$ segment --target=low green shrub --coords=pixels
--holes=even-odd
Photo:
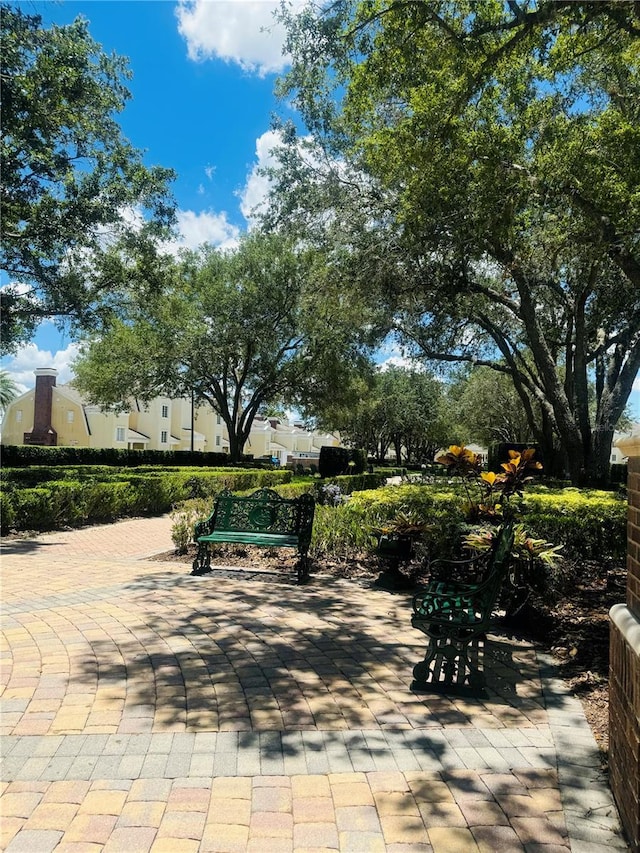
[[[4,466],[0,470],[0,481],[3,487],[34,487],[51,481],[64,480],[71,480],[78,481],[88,479],[92,480],[103,479],[108,480],[123,469],[105,465],[69,466],[50,466],[42,465],[19,468],[8,468]]]
[[[401,512],[427,519],[429,523],[422,540],[423,547],[431,553],[449,557],[458,556],[456,548],[465,529],[464,516],[456,496],[451,491],[443,492],[431,487],[405,485],[382,487],[372,490],[354,492],[349,500],[336,506],[324,506],[316,508],[311,552],[318,559],[325,555],[340,559],[359,551],[374,549],[376,542],[374,530],[383,526]]]
[[[51,529],[52,512],[51,499],[52,493],[50,489],[40,488],[18,490],[4,496],[10,500],[10,511],[13,516],[13,522],[12,529],[23,530],[44,530]]]
[[[525,497],[527,525],[531,534],[563,546],[563,553],[570,558],[596,559],[605,556],[619,560],[624,559],[626,552],[626,535],[627,501],[615,492],[569,488],[554,490],[538,487]]]
[[[15,510],[14,505],[9,495],[5,492],[0,492],[0,532],[4,535],[10,531],[15,525]]]
[[[383,526],[401,512],[423,518],[429,522],[422,541],[431,558],[455,558],[461,556],[459,548],[462,538],[469,529],[464,510],[464,494],[446,482],[440,485],[411,485],[393,486],[355,493],[348,503],[333,507],[323,507],[314,526],[314,553],[317,558],[325,553],[335,556],[360,548],[362,543],[371,538],[371,529]],[[562,547],[562,555],[570,560],[597,559],[604,555],[621,561],[626,553],[626,502],[614,493],[565,489],[554,491],[538,487],[533,494],[528,494],[524,502],[526,525],[530,535]]]
[[[85,514],[82,522],[102,522],[111,521],[128,514],[129,500],[129,487],[127,483],[100,482],[82,483],[82,490]]]
[[[188,547],[193,541],[194,528],[197,521],[208,517],[212,508],[210,504],[202,499],[191,499],[183,503],[180,507],[173,510],[171,514],[172,523],[171,534],[177,554],[183,554],[187,552]]]
[[[166,512],[182,501],[195,497],[211,499],[224,488],[239,491],[287,483],[292,476],[290,471],[185,468],[167,468],[125,469],[106,466],[68,467],[46,467],[38,468],[11,469],[2,486],[4,516],[2,524],[3,531],[32,529],[45,530],[63,526],[72,526],[94,521],[106,521],[122,516],[157,514]],[[47,511],[39,510],[46,494]],[[32,514],[28,508],[33,504],[34,509]]]
[[[2,445],[2,455],[5,466],[18,467],[34,465],[90,465],[99,464],[129,467],[136,467],[142,465],[173,466],[233,466],[228,455],[224,453],[180,450],[176,451],[138,450],[110,448],[63,447],[48,447],[25,445]],[[247,456],[246,463],[250,462],[252,458]]]
[[[281,496],[287,499],[291,499],[299,497],[303,494],[315,494],[317,486],[311,479],[305,483],[292,483],[274,486],[274,490]]]

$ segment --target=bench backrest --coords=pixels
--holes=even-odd
[[[506,578],[509,569],[514,539],[514,530],[512,524],[504,524],[499,528],[490,553],[484,576],[484,581],[477,587],[482,600],[488,608],[492,609],[498,598],[502,585]]]
[[[233,495],[230,490],[226,489],[220,493],[216,499],[212,521],[213,528],[219,530],[243,532],[268,533],[298,536],[301,542],[310,542],[315,506],[314,498],[307,493],[293,499],[285,499],[271,489],[262,488],[248,496]]]

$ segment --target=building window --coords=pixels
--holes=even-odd
[[[617,462],[617,455],[616,453],[612,453],[612,462],[615,463]]]
[[[123,427],[117,427],[116,430],[116,441],[120,442],[124,442],[125,440],[125,428]]]
[[[220,446],[221,442],[221,438],[220,435],[216,435],[216,446]]]
[[[166,444],[168,439],[168,435],[167,431],[161,431],[161,436],[160,441],[162,444]]]
[[[74,411],[72,410],[67,410],[67,423],[71,424],[72,423],[74,422]]]
[[[166,405],[162,405],[162,416],[163,418],[167,418],[168,416],[168,406]]]
[[[221,425],[221,416],[218,414],[216,417],[216,421],[217,425]]]
[[[23,415],[23,411],[19,409],[15,411],[15,419],[17,423],[21,423],[22,421]]]

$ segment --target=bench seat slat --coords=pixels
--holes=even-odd
[[[298,548],[298,537],[284,534],[274,534],[239,531],[215,531],[212,533],[198,537],[198,542],[227,543],[269,546]]]

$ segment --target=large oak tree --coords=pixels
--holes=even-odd
[[[208,403],[222,418],[228,430],[231,460],[239,461],[257,413],[282,402],[302,406],[331,397],[337,400],[349,383],[340,381],[350,367],[366,359],[366,350],[352,337],[354,307],[324,298],[324,289],[316,287],[324,272],[314,268],[316,253],[296,246],[282,236],[253,233],[242,238],[237,249],[224,251],[206,245],[195,251],[184,253],[178,262],[165,258],[161,289],[121,305],[121,317],[86,342],[74,366],[76,386],[95,404],[124,406],[131,396],[146,402],[156,396],[188,397],[193,393],[196,403]]]
[[[0,143],[2,163],[0,260],[4,286],[0,292],[3,351],[10,351],[31,338],[41,320],[52,319],[81,326],[90,324],[114,303],[114,290],[127,285],[126,278],[113,279],[114,246],[118,246],[126,264],[145,262],[158,238],[166,237],[173,221],[174,205],[167,188],[174,173],[161,167],[145,167],[142,154],[125,139],[116,118],[130,96],[125,84],[130,75],[125,58],[109,55],[90,36],[87,22],[80,18],[70,25],[44,28],[41,18],[4,3],[1,7],[1,89],[2,121]]]
[[[390,324],[425,358],[485,365],[510,377],[551,471],[567,467],[573,482],[606,483],[613,430],[624,409],[640,366],[640,12],[633,2],[598,2],[467,0],[339,0],[322,10],[306,9],[299,15],[285,13],[293,64],[280,89],[300,109],[311,135],[304,141],[286,128],[271,220],[295,227],[342,261],[344,287],[358,288],[389,307]]]

